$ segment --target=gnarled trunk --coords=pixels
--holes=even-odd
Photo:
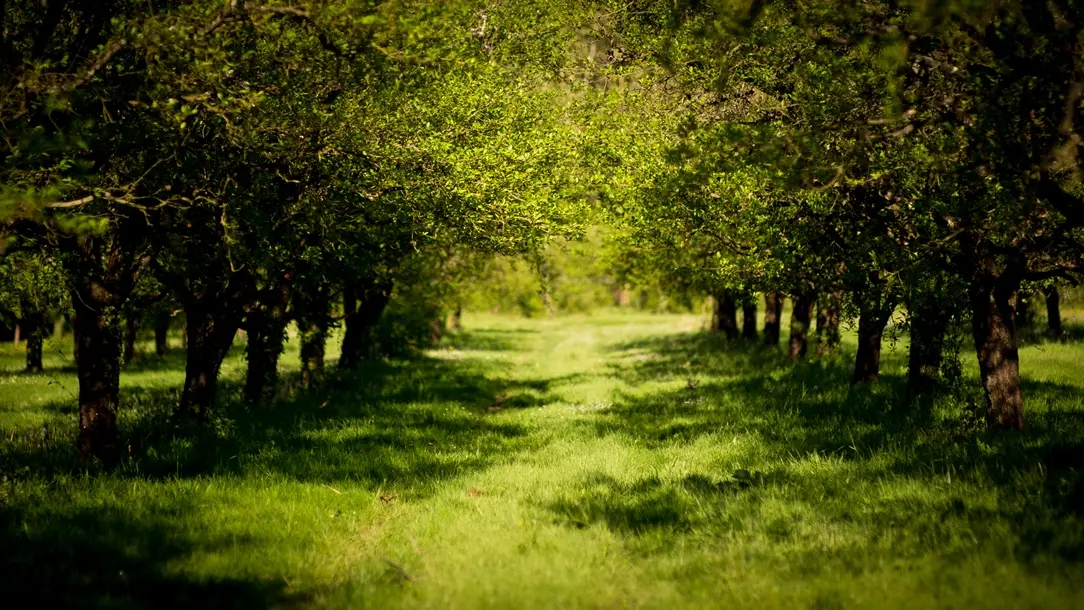
[[[22,327],[26,335],[26,373],[38,373],[43,371],[43,343],[48,323],[48,319],[44,314],[36,312],[24,315]]]
[[[1032,293],[1021,291],[1017,291],[1014,301],[1015,319],[1015,325],[1018,329],[1023,328],[1031,328],[1035,322],[1035,317],[1031,301]]]
[[[1045,300],[1047,315],[1047,332],[1050,337],[1057,338],[1061,337],[1062,333],[1062,323],[1060,311],[1060,295],[1057,287],[1049,287],[1045,294]]]
[[[126,317],[124,340],[123,362],[126,364],[132,362],[135,358],[137,354],[136,349],[136,344],[138,336],[139,324],[139,320],[133,314]]]
[[[168,335],[170,327],[170,315],[165,312],[158,314],[155,318],[154,330],[155,338],[155,351],[157,356],[161,357],[167,355],[169,351],[168,339]]]
[[[379,320],[390,300],[392,286],[390,282],[383,283],[362,281],[344,289],[345,330],[339,364],[339,368],[351,368],[363,360],[377,356],[377,347],[376,331]]]
[[[757,308],[755,302],[750,301],[742,306],[742,313],[743,317],[742,326],[742,339],[751,340],[755,341],[758,337],[756,315],[757,317]]]
[[[121,333],[116,321],[116,313],[91,299],[91,287],[86,289],[74,291],[72,302],[74,311],[73,332],[78,356],[77,365],[79,384],[79,431],[77,442],[78,454],[83,458],[94,456],[109,462],[118,456],[117,412],[119,400],[121,361]],[[99,306],[93,308],[88,302]]]
[[[988,425],[997,427],[1023,429],[1023,405],[1019,371],[1019,363],[1012,296],[1015,286],[1004,280],[983,278],[973,281],[969,289],[969,297],[972,313],[972,326],[982,383],[985,391],[987,412],[986,419]]]
[[[840,327],[840,314],[842,299],[842,291],[837,290],[828,293],[818,302],[817,319],[817,344],[816,355],[822,356],[834,351],[838,348],[841,341]]]
[[[895,302],[884,298],[876,289],[858,296],[859,309],[858,344],[853,375],[853,382],[864,383],[875,381],[879,376],[881,345],[884,331],[895,307]]]
[[[737,317],[737,307],[732,294],[724,291],[714,295],[714,309],[712,321],[712,332],[725,334],[727,338],[732,340],[738,338]]]
[[[811,325],[813,310],[817,297],[815,291],[807,291],[792,297],[793,310],[791,316],[789,350],[788,356],[793,361],[806,355],[808,348],[808,332]]]
[[[443,314],[438,314],[430,321],[430,333],[431,345],[435,347],[440,344],[444,331]]]
[[[330,314],[331,304],[328,290],[324,285],[310,286],[303,284],[293,294],[293,306],[300,337],[301,382],[303,387],[310,389],[319,388],[325,383],[325,359],[326,345],[331,318]]]
[[[199,420],[206,417],[216,398],[219,373],[223,361],[231,346],[241,321],[239,309],[236,304],[210,299],[186,299],[184,306],[186,318],[186,359],[185,378],[178,410],[179,415]]]
[[[783,297],[777,292],[769,292],[765,294],[765,313],[763,337],[765,345],[777,347],[780,339],[781,331],[781,322],[783,303]]]
[[[908,355],[908,394],[913,397],[932,391],[940,380],[940,373],[945,345],[945,336],[952,317],[953,304],[930,299],[917,299],[908,305],[910,333],[910,343]]]
[[[262,292],[260,301],[249,314],[244,324],[248,339],[246,349],[247,367],[245,387],[245,398],[251,403],[257,404],[265,401],[277,389],[278,377],[278,362],[284,348],[285,330],[289,321],[287,313],[292,288],[288,281],[283,281],[278,285]]]
[[[71,300],[74,313],[72,322],[79,389],[79,431],[76,443],[80,458],[97,457],[109,463],[119,457],[119,442],[116,422],[118,409],[122,350],[122,337],[119,325],[120,313],[131,294],[142,262],[139,256],[145,226],[140,222],[129,223],[121,220],[105,236],[83,236],[61,242],[61,246],[69,255],[64,262],[71,281]]]
[[[328,330],[326,325],[317,319],[303,319],[299,321],[300,333],[300,341],[301,377],[303,387],[311,389],[321,387],[325,379],[325,355]]]

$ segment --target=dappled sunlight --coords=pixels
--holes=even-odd
[[[256,408],[243,403],[235,378],[226,377],[223,405],[205,430],[175,429],[168,418],[179,378],[166,367],[134,369],[125,389],[124,433],[131,447],[122,465],[85,480],[67,438],[34,437],[38,418],[71,417],[63,399],[42,404],[6,397],[0,406],[24,419],[4,419],[17,438],[0,451],[8,481],[2,500],[6,548],[15,549],[21,590],[55,589],[57,604],[78,597],[103,608],[114,595],[150,601],[153,589],[177,590],[170,604],[233,602],[256,606],[332,606],[378,603],[391,607],[548,604],[547,590],[573,605],[685,604],[826,604],[842,595],[875,604],[885,596],[970,604],[996,590],[1011,596],[1026,586],[1053,605],[1073,599],[1084,540],[1082,521],[1083,388],[1062,381],[1058,368],[1026,381],[1030,425],[1023,435],[981,430],[955,402],[906,403],[902,378],[890,373],[871,386],[850,385],[847,353],[791,364],[774,350],[687,332],[685,316],[623,316],[612,318],[532,321],[483,316],[469,318],[477,329],[450,336],[449,347],[409,360],[382,360],[334,377],[324,391],[299,390],[288,376],[276,402]],[[1072,365],[1078,347],[1044,351],[1047,368]],[[51,487],[65,480],[64,500]],[[46,561],[56,570],[32,570]],[[284,363],[297,363],[292,347]],[[870,598],[869,585],[885,593]]]

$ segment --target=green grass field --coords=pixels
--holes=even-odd
[[[1028,428],[1023,434],[981,431],[974,421],[979,392],[910,407],[903,403],[903,342],[886,354],[882,380],[868,388],[849,385],[850,344],[837,356],[790,365],[775,352],[723,342],[699,332],[703,320],[694,316],[609,313],[542,320],[466,315],[468,331],[447,337],[446,346],[414,361],[375,363],[312,395],[293,390],[296,351],[286,355],[284,397],[272,407],[245,408],[237,395],[244,360],[238,347],[225,366],[224,406],[209,431],[173,430],[167,420],[183,375],[181,355],[138,361],[124,375],[122,430],[130,456],[119,469],[101,473],[74,459],[76,381],[60,346],[51,347],[45,376],[18,375],[19,354],[7,347],[0,376],[0,581],[7,599],[36,600],[41,607],[647,608],[1084,608],[1084,344],[1033,343],[1022,349]]]

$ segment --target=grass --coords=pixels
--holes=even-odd
[[[848,384],[850,342],[840,355],[793,365],[771,351],[723,342],[698,332],[701,318],[610,313],[543,320],[468,315],[469,331],[448,337],[447,346],[414,361],[374,363],[314,395],[298,391],[291,371],[281,399],[270,407],[246,408],[238,398],[243,359],[236,349],[225,366],[224,406],[210,430],[179,434],[166,420],[182,377],[180,355],[137,362],[124,375],[122,430],[131,456],[108,473],[74,460],[74,377],[58,349],[51,350],[45,376],[0,373],[0,583],[8,597],[59,606],[102,608],[241,607],[329,608],[878,607],[1084,608],[1084,354],[1082,344],[1034,343],[1022,349],[1029,428],[1022,434],[981,431],[972,420],[980,396],[974,392],[910,407],[903,404],[903,345],[886,354],[883,379],[868,388]],[[11,350],[0,361],[10,372],[19,366]],[[283,371],[296,369],[296,352],[290,351]]]

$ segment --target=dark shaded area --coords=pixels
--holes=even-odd
[[[3,572],[0,580],[6,597],[11,603],[47,608],[256,608],[300,606],[304,600],[287,596],[283,590],[286,583],[248,580],[196,580],[169,573],[168,563],[196,551],[212,552],[219,546],[226,547],[239,543],[237,539],[194,543],[170,524],[186,507],[178,506],[153,518],[136,518],[128,511],[112,507],[85,509],[58,514],[54,511],[31,511],[29,515],[5,506],[0,508],[0,546],[3,550]]]
[[[687,476],[677,481],[665,482],[656,477],[649,477],[633,483],[623,483],[602,473],[594,473],[584,478],[576,492],[579,497],[561,499],[546,507],[557,514],[559,521],[578,528],[600,523],[613,530],[625,533],[641,534],[653,531],[685,532],[702,523],[705,505],[719,507],[729,499],[758,487],[786,482],[785,474],[754,472],[739,470],[720,480],[697,474]]]
[[[535,332],[523,329],[479,329],[464,333],[457,334],[448,338],[445,343],[456,349],[474,351],[512,351],[526,348],[525,345]]]
[[[206,427],[175,423],[172,416],[180,391],[126,387],[122,395],[121,437],[126,457],[114,468],[76,459],[71,430],[19,430],[16,440],[0,442],[0,470],[5,476],[0,492],[0,584],[10,599],[35,600],[52,607],[127,608],[160,607],[253,608],[300,604],[305,601],[284,597],[283,583],[187,580],[167,570],[171,560],[206,550],[170,525],[177,515],[165,512],[150,519],[134,507],[108,506],[92,509],[39,505],[31,497],[13,497],[12,480],[39,480],[100,475],[145,480],[267,473],[334,486],[352,481],[405,498],[423,497],[435,490],[436,482],[484,468],[531,447],[525,428],[505,420],[499,410],[535,406],[548,400],[551,380],[508,382],[488,378],[501,363],[436,359],[419,357],[408,361],[373,361],[331,378],[324,391],[302,391],[298,373],[284,379],[278,400],[261,407],[246,405],[238,380],[223,381],[220,404]],[[142,370],[182,366],[180,353],[161,358],[146,358],[131,366]],[[69,416],[75,412],[74,400],[47,405],[49,409]],[[170,503],[169,511],[188,510]],[[231,538],[230,545],[247,543]]]
[[[681,389],[643,395],[618,396],[613,407],[588,424],[600,435],[621,434],[652,449],[691,442],[704,435],[754,436],[765,450],[750,460],[818,455],[860,463],[870,481],[882,476],[905,477],[934,481],[975,479],[996,485],[1003,502],[995,516],[1012,522],[1019,536],[1018,551],[1022,557],[1052,554],[1069,561],[1084,561],[1084,529],[1078,526],[1084,514],[1084,390],[1069,385],[1031,380],[1023,384],[1028,404],[1061,404],[1059,409],[1031,409],[1025,432],[989,430],[982,426],[982,397],[979,389],[909,401],[903,374],[885,374],[874,384],[852,384],[848,355],[786,365],[778,352],[730,344],[702,333],[621,344],[614,350],[627,355],[612,373],[634,386],[649,381],[690,379]],[[579,497],[548,507],[577,527],[598,522],[618,530],[637,533],[660,528],[677,531],[690,528],[706,506],[718,506],[728,494],[740,493],[744,487],[790,493],[785,488],[797,485],[814,498],[836,498],[848,494],[838,481],[811,479],[796,481],[776,473],[746,473],[737,479],[723,471],[697,481],[662,482],[652,477],[631,485],[608,481],[587,481]],[[947,506],[926,507],[921,518],[952,516],[980,525],[992,516],[962,499]],[[828,501],[826,518],[846,521],[853,518],[846,509],[836,513]],[[1041,490],[1033,488],[1037,471],[1041,474]],[[697,381],[699,375],[713,377],[712,382]],[[727,520],[725,509],[712,518]]]
[[[1018,341],[1020,345],[1038,345],[1051,342],[1084,342],[1084,324],[1080,324],[1063,320],[1057,336],[1052,337],[1046,328],[1035,325],[1024,326],[1018,327]]]

